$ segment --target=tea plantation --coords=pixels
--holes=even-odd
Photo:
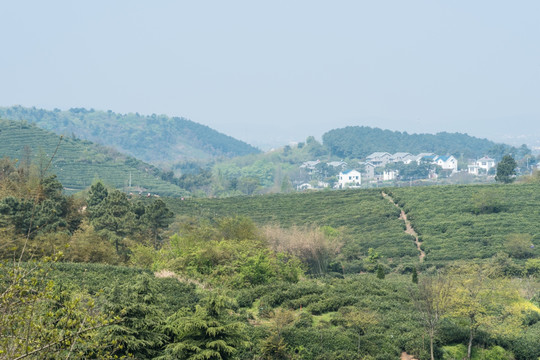
[[[176,185],[167,182],[158,177],[159,170],[149,165],[130,157],[120,154],[113,150],[100,147],[88,141],[65,137],[60,142],[60,137],[50,132],[43,130],[32,124],[5,120],[0,120],[0,157],[7,157],[33,163],[36,167],[44,169],[58,146],[58,150],[49,169],[49,173],[55,173],[69,194],[85,189],[98,179],[115,188],[126,188],[129,184],[129,179],[131,174],[132,192],[140,189],[145,192],[167,196],[183,196],[188,193]]]
[[[436,264],[457,260],[489,258],[500,252],[507,252],[518,261],[528,258],[540,256],[540,184],[515,184],[510,186],[506,185],[460,186],[440,186],[420,188],[395,188],[388,191],[406,211],[409,219],[419,235],[426,253],[426,262]],[[529,241],[522,244],[512,240],[517,237]]]
[[[405,212],[419,236],[426,254],[424,265],[441,265],[449,261],[471,259],[483,260],[500,252],[509,251],[509,238],[516,234],[530,237],[529,250],[523,258],[540,256],[540,184],[515,184],[510,186],[499,185],[439,186],[415,188],[400,188],[384,189]],[[168,205],[178,215],[216,218],[235,214],[251,217],[257,224],[277,224],[283,227],[295,225],[308,226],[329,226],[339,229],[346,242],[342,252],[345,271],[357,272],[363,270],[355,260],[360,256],[365,256],[370,247],[385,258],[389,266],[394,267],[400,264],[407,269],[412,262],[418,262],[418,253],[411,236],[404,233],[404,222],[398,218],[401,210],[382,197],[382,189],[354,190],[304,193],[218,199],[191,199],[183,201],[170,199]]]

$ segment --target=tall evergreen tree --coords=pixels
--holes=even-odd
[[[117,253],[120,253],[120,243],[123,238],[131,233],[135,227],[135,215],[132,211],[127,195],[117,190],[108,193],[106,198],[97,205],[92,212],[91,219],[91,223],[97,231],[106,232],[114,242]]]
[[[165,341],[166,337],[161,330],[163,323],[163,314],[157,303],[159,295],[154,282],[150,281],[150,275],[145,274],[138,277],[133,283],[121,284],[116,285],[108,296],[108,305],[106,309],[116,314],[121,314],[121,322],[112,326],[109,330],[111,334],[111,340],[116,344],[121,345],[115,355],[124,356],[131,356],[137,359],[149,359],[153,358],[159,354],[160,348]]]
[[[164,355],[160,359],[167,360],[171,359],[208,360],[224,360],[233,359],[238,350],[247,345],[243,331],[244,325],[228,313],[234,305],[233,299],[212,293],[206,300],[204,306],[197,305],[195,311],[185,308],[178,312],[169,319],[166,328],[172,337],[172,342],[166,346]]]
[[[154,242],[154,246],[156,249],[159,248],[160,242],[160,230],[168,226],[174,214],[168,209],[166,205],[161,199],[157,199],[147,206],[144,210],[144,214],[141,218],[150,231],[152,237]]]

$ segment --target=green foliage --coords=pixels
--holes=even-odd
[[[427,161],[422,161],[418,163],[414,161],[408,164],[404,164],[403,162],[394,163],[390,163],[385,166],[385,170],[395,170],[399,171],[400,178],[405,180],[416,179],[424,179],[428,177],[430,171],[441,171],[440,167]]]
[[[98,205],[102,203],[108,195],[108,191],[103,182],[98,181],[92,185],[89,190],[87,198],[88,211],[91,213]]]
[[[101,232],[103,236],[110,238],[114,243],[117,253],[120,254],[123,238],[134,231],[135,223],[135,214],[131,211],[131,207],[126,194],[116,190],[108,194],[106,198],[93,209],[90,220],[96,231]]]
[[[144,215],[140,216],[140,219],[148,228],[154,241],[154,246],[156,249],[160,247],[160,244],[162,240],[160,234],[160,230],[165,228],[169,225],[172,220],[173,215],[166,205],[161,199],[157,199],[150,203],[144,209]]]
[[[417,284],[418,284],[418,275],[417,268],[415,267],[413,267],[412,276],[412,280],[411,278],[412,283]]]
[[[479,331],[486,330],[501,336],[514,336],[520,333],[523,326],[524,308],[528,307],[519,296],[516,288],[505,279],[496,279],[491,276],[489,268],[476,265],[469,265],[465,266],[458,266],[450,270],[449,276],[455,283],[451,296],[452,311],[449,315],[463,320],[469,332],[467,359],[471,358],[472,345]]]
[[[170,240],[169,251],[164,250],[158,255],[166,268],[170,268],[182,274],[218,285],[227,284],[234,287],[255,286],[281,280],[292,282],[296,282],[303,273],[302,264],[294,255],[282,253],[269,249],[262,240],[252,221],[247,218],[238,216],[216,219],[214,226],[204,223],[197,224],[191,223],[185,223],[180,226],[180,232],[172,236]]]
[[[217,219],[217,229],[222,238],[227,240],[231,240],[235,239],[237,240],[256,239],[259,235],[258,230],[252,220],[247,217],[243,216],[230,216]]]
[[[113,357],[109,354],[117,349],[113,341],[106,341],[107,327],[119,321],[119,319],[108,313],[101,311],[96,304],[96,298],[84,293],[70,293],[56,288],[49,275],[51,262],[57,261],[57,258],[46,258],[41,262],[31,262],[24,264],[14,262],[0,264],[0,359],[18,359],[67,358],[71,357],[84,358],[88,357],[101,359]]]
[[[340,234],[335,239],[331,233],[327,238],[331,247],[317,247],[321,249],[333,249],[327,257],[313,257],[310,249],[318,249],[315,247],[303,246],[297,248],[314,259],[329,259],[320,263],[322,271],[317,270],[319,266],[317,260],[309,267],[316,273],[332,271],[342,273],[365,271],[362,259],[368,255],[368,249],[372,248],[385,259],[400,259],[401,262],[416,261],[418,252],[410,236],[403,231],[403,221],[399,219],[400,210],[382,197],[380,191],[374,190],[351,190],[331,192],[302,193],[249,197],[240,197],[221,199],[191,199],[187,201],[177,201],[167,198],[167,204],[174,213],[181,216],[198,216],[211,219],[234,215],[250,217],[257,225],[270,225],[279,224],[279,227],[272,226],[270,235],[277,234],[276,239],[306,239],[306,244],[309,238],[303,235],[307,234],[315,227],[329,226]],[[288,241],[289,245],[302,242]],[[333,269],[329,268],[332,261]],[[283,241],[276,241],[278,245]]]
[[[452,308],[441,314],[433,338],[434,358],[443,358],[443,345],[468,343],[473,329],[472,342],[487,349],[473,348],[473,358],[505,358],[514,353],[517,359],[537,359],[538,353],[538,250],[530,247],[539,237],[522,234],[538,234],[538,184],[384,189],[400,206],[395,206],[376,189],[317,193],[177,201],[173,199],[137,201],[97,183],[89,190],[87,211],[82,211],[83,199],[64,198],[56,181],[19,181],[26,175],[7,163],[4,181],[0,181],[1,192],[20,202],[37,193],[39,201],[67,202],[66,221],[77,212],[83,219],[74,232],[58,226],[35,236],[30,243],[49,249],[68,243],[66,259],[81,263],[56,263],[43,279],[58,284],[52,288],[57,304],[68,304],[78,298],[96,300],[92,308],[83,300],[77,313],[99,314],[119,321],[95,332],[76,345],[79,358],[99,358],[91,349],[113,355],[164,359],[198,357],[321,359],[395,359],[404,351],[420,359],[429,359],[430,337],[425,334],[425,321],[409,288],[417,289],[435,279],[434,274],[457,258],[471,264],[452,273]],[[156,215],[160,240],[168,221],[167,206],[179,215],[167,234],[176,233],[154,249],[150,215]],[[428,254],[422,263],[418,261],[418,252],[399,215],[404,208]],[[1,246],[5,255],[15,239],[24,240],[24,236],[15,234],[13,224],[6,216],[0,226]],[[515,250],[512,233],[529,242],[526,255],[510,257],[501,250]],[[498,211],[475,211],[475,202],[490,195],[497,199]],[[154,276],[147,270],[87,262],[119,263],[123,262],[159,271]],[[215,297],[201,302],[200,298],[223,292],[236,299],[237,303]],[[411,284],[411,273],[418,269],[422,274],[418,285]],[[113,249],[116,238],[125,249],[119,256]],[[354,272],[381,272],[386,276],[382,282],[375,273],[350,274]],[[527,273],[527,278],[509,279]],[[54,328],[47,321],[43,327]],[[485,272],[477,272],[481,264]]]
[[[540,343],[538,340],[540,337],[540,322],[537,322],[530,327],[517,338],[511,345],[511,349],[517,359],[530,360],[537,360],[540,356]]]
[[[475,348],[472,355],[471,360],[513,360],[514,358],[513,354],[507,351],[499,346],[493,346],[492,348],[488,349]],[[467,350],[466,346],[462,344],[451,346],[443,346],[443,360],[459,360],[463,359],[467,357]]]
[[[54,175],[41,180],[37,184],[33,185],[30,193],[25,194],[20,198],[12,196],[8,196],[0,199],[0,224],[11,225],[16,233],[32,238],[38,235],[64,230],[70,232],[76,230],[82,218],[73,207],[73,199],[64,196],[61,192],[62,186]]]
[[[212,294],[204,301],[204,306],[197,305],[194,312],[188,309],[182,309],[168,319],[165,328],[166,332],[171,334],[173,340],[165,348],[164,355],[159,359],[185,359],[196,360],[201,359],[218,360],[234,359],[237,352],[247,345],[246,338],[243,332],[245,326],[228,312],[234,307],[234,300],[220,295]]]
[[[509,155],[505,155],[502,159],[497,165],[497,170],[495,178],[496,182],[501,182],[507,184],[513,182],[515,179],[516,172],[515,169],[517,166],[517,164],[513,157]]]
[[[120,257],[118,256],[114,246],[105,236],[100,236],[86,220],[77,231],[73,234],[69,240],[69,246],[66,250],[65,258],[70,261],[74,262],[91,263],[116,264],[120,263],[121,261]]]
[[[156,249],[160,247],[161,243],[161,231],[168,226],[173,215],[161,199],[154,199],[145,205],[141,202],[132,202],[125,193],[115,190],[104,192],[99,182],[91,187],[88,202],[93,205],[88,207],[90,222],[99,235],[109,239],[114,242],[117,253],[125,253],[125,249],[120,249],[125,246],[124,241],[127,236],[139,237],[146,232],[149,241]]]
[[[531,259],[527,260],[525,268],[527,274],[531,275],[540,276],[540,258],[535,258],[537,259]]]
[[[62,134],[73,134],[80,138],[105,144],[125,151],[131,155],[152,163],[173,163],[186,158],[205,158],[223,156],[238,156],[260,152],[257,149],[243,142],[213,130],[208,127],[183,118],[152,114],[148,116],[142,116],[138,114],[118,114],[111,111],[97,111],[93,109],[73,108],[67,111],[49,111],[40,109],[15,106],[8,108],[0,108],[0,117],[12,120],[24,120],[34,123],[47,130]]]
[[[498,213],[504,209],[503,202],[501,198],[501,193],[497,191],[493,188],[488,189],[482,189],[477,192],[473,194],[472,200],[473,204],[472,209],[472,213],[477,215],[481,214],[485,214]]]
[[[386,275],[383,267],[379,264],[377,267],[376,274],[377,278],[380,279],[384,279]]]
[[[34,124],[27,124],[4,120],[0,120],[0,156],[8,156],[15,159],[24,157],[25,149],[29,149],[28,157],[33,165],[30,170],[37,172],[39,177],[43,178],[52,174],[56,174],[59,180],[64,186],[66,191],[71,193],[85,189],[93,183],[95,179],[102,179],[105,183],[117,188],[123,188],[133,192],[141,191],[170,196],[186,196],[188,192],[175,185],[160,178],[160,170],[153,166],[119,153],[109,148],[102,147],[87,141],[65,137],[61,138],[55,134],[39,128]],[[50,156],[56,153],[49,167]],[[129,180],[131,176],[132,187],[129,189]]]
[[[521,258],[527,258],[533,256],[534,252],[532,246],[532,236],[528,234],[510,234],[507,236],[507,240],[505,244],[506,250],[509,256],[520,259]]]
[[[107,295],[107,303],[105,308],[115,314],[121,314],[121,321],[111,327],[109,337],[112,341],[120,346],[114,355],[121,356],[131,356],[137,359],[149,359],[159,355],[161,346],[166,342],[166,335],[159,330],[164,324],[164,314],[157,304],[161,302],[157,299],[159,295],[157,285],[148,274],[142,274],[128,283],[116,283]]]
[[[361,126],[350,126],[344,128],[331,130],[323,135],[323,142],[332,154],[344,158],[363,158],[374,152],[383,151],[391,153],[405,151],[415,154],[426,152],[433,152],[439,154],[451,154],[459,158],[462,153],[466,158],[477,158],[483,156],[496,146],[502,147],[506,153],[516,150],[506,145],[496,144],[486,139],[480,139],[463,134],[457,133],[419,134],[408,134],[408,133]]]
[[[423,249],[427,252],[423,263],[440,266],[452,260],[479,259],[488,259],[507,249],[508,236],[512,234],[536,234],[540,232],[540,224],[536,219],[540,218],[540,208],[536,205],[540,200],[540,187],[535,184],[517,184],[510,186],[495,185],[479,186],[445,186],[417,188],[398,188],[392,189],[393,198],[405,209],[414,229],[420,234]],[[529,245],[530,256],[535,257],[540,255],[535,237]],[[531,249],[530,245],[537,245]]]

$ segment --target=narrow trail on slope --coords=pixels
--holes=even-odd
[[[401,211],[400,217],[399,218],[403,220],[405,222],[406,228],[405,233],[406,233],[414,237],[415,241],[415,243],[420,254],[419,253],[419,258],[420,262],[422,262],[425,256],[425,252],[421,249],[421,244],[422,244],[419,240],[418,234],[416,232],[407,218],[407,216],[404,210],[393,200],[391,196],[390,196],[384,192],[382,192],[382,196],[387,199]]]

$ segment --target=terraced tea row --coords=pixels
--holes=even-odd
[[[80,191],[92,184],[93,180],[100,179],[107,184],[116,188],[127,188],[131,176],[132,191],[139,189],[153,193],[168,196],[184,196],[187,192],[175,185],[162,180],[154,175],[156,169],[135,159],[127,157],[113,150],[100,147],[88,141],[64,137],[60,142],[60,137],[28,123],[0,120],[0,157],[6,156],[24,162],[32,162],[37,168],[45,168],[52,156],[57,152],[49,169],[51,173],[55,173],[68,192]]]

